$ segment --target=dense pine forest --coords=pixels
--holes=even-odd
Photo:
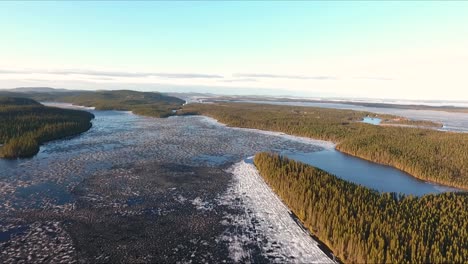
[[[24,98],[4,97],[0,97],[0,144],[4,144],[0,148],[0,157],[5,158],[29,157],[35,155],[39,150],[40,144],[47,141],[74,135],[84,132],[91,128],[91,120],[95,117],[91,113],[84,111],[47,107],[31,99]]]
[[[394,193],[382,193],[345,181],[315,167],[288,159],[275,154],[259,153],[254,157],[254,163],[265,180],[312,233],[316,235],[330,247],[344,262],[357,263],[463,263],[468,260],[468,212],[466,208],[468,201],[468,193],[445,193],[437,195],[427,195],[419,198],[411,196],[398,195]]]
[[[216,104],[189,104],[184,107],[180,114],[201,114],[212,117],[230,126],[262,129],[282,132],[294,135],[333,141],[337,143],[337,150],[375,162],[393,166],[421,179],[462,188],[468,188],[468,134],[447,132],[416,128],[372,125],[360,122],[366,115],[375,116],[373,113],[345,110],[305,107],[269,105],[242,103],[220,103]],[[380,118],[391,120],[399,120],[391,116],[379,115]]]
[[[0,95],[30,98],[42,102],[59,102],[70,103],[83,106],[94,107],[98,110],[114,110],[131,111],[136,114],[157,117],[166,117],[172,115],[174,110],[180,108],[185,101],[178,98],[169,96],[155,92],[141,92],[126,90],[104,91],[79,91],[57,90],[51,89],[51,92],[34,92],[34,90],[26,92],[0,92]]]

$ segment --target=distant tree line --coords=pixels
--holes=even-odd
[[[394,193],[382,193],[345,181],[317,168],[270,153],[258,153],[254,159],[254,163],[263,178],[305,225],[308,229],[331,248],[336,255],[346,262],[355,263],[465,263],[468,259],[468,193],[445,193],[420,197],[406,196]]]
[[[376,116],[374,113],[346,110],[306,107],[286,106],[240,103],[219,103],[215,104],[190,104],[183,107],[179,114],[201,114],[212,117],[230,126],[277,131],[295,135],[333,141],[337,143],[337,149],[343,152],[375,162],[392,166],[409,173],[418,178],[439,183],[462,188],[468,188],[468,133],[455,133],[416,128],[372,125],[359,122],[366,116]],[[383,119],[394,119],[397,117],[385,115],[378,115]],[[406,125],[411,121],[404,121]],[[418,121],[412,121],[414,125]]]
[[[402,109],[423,110],[440,111],[449,112],[468,113],[468,107],[456,106],[445,105],[439,106],[430,105],[412,104],[398,104],[394,102],[390,103],[376,102],[368,102],[350,101],[340,100],[338,103],[336,100],[298,99],[289,98],[285,97],[265,98],[261,99],[256,96],[229,96],[218,96],[214,98],[207,99],[206,102],[244,102],[261,101],[267,103],[283,102],[290,103],[303,103],[326,104],[340,104],[356,106],[360,106],[376,108],[387,108]]]
[[[78,134],[86,131],[92,127],[91,121],[95,115],[85,111],[47,107],[33,100],[24,98],[0,97],[0,144],[4,144],[0,148],[0,157],[5,158],[29,157],[35,155],[39,150],[40,144],[48,141]]]

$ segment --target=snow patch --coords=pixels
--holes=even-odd
[[[228,214],[224,216],[223,224],[230,223],[233,228],[228,228],[220,239],[229,243],[230,257],[236,262],[250,262],[251,251],[256,245],[261,251],[263,256],[274,262],[319,263],[337,263],[325,254],[319,247],[318,242],[313,239],[306,229],[294,220],[290,211],[263,180],[254,165],[242,161],[229,168],[228,172],[233,174],[233,182],[225,194],[218,199],[219,204],[227,206],[241,212],[237,214]]]
[[[180,203],[182,204],[186,202],[187,200],[188,199],[183,196],[179,194],[176,198],[175,196],[175,200]]]
[[[202,210],[211,211],[213,209],[213,205],[207,202],[203,201],[200,197],[196,197],[193,201],[192,199],[192,203],[198,210]]]

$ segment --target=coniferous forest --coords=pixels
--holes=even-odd
[[[394,193],[382,193],[345,181],[317,168],[270,153],[259,153],[254,157],[254,162],[262,177],[297,216],[309,230],[325,243],[343,260],[350,263],[465,263],[468,259],[468,212],[466,208],[468,201],[468,193],[446,193],[435,195],[426,195],[422,197],[405,196]]]
[[[95,115],[85,111],[47,107],[31,99],[24,98],[4,97],[0,97],[0,145],[0,157],[5,158],[29,157],[35,155],[39,150],[40,144],[48,141],[78,134],[86,131],[92,127],[91,121]]]
[[[305,107],[269,105],[242,103],[219,103],[215,104],[191,104],[184,106],[182,114],[203,114],[214,118],[230,126],[268,130],[282,132],[294,135],[332,141],[337,143],[337,149],[345,153],[379,163],[395,167],[421,179],[462,188],[468,188],[468,133],[447,132],[411,127],[385,126],[367,124],[360,122],[364,116],[376,116],[373,113],[345,110]],[[401,119],[393,116],[379,115],[383,120],[395,121]],[[419,121],[407,120],[399,120],[405,125],[411,124],[417,125]]]

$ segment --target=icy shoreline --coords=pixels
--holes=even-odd
[[[335,149],[336,144],[330,141],[319,140],[310,138],[290,135],[280,132],[270,131],[257,129],[245,128],[236,127],[232,127],[220,122],[216,119],[206,116],[200,116],[202,121],[211,124],[227,127],[231,129],[244,131],[253,132],[266,135],[275,136],[281,137],[290,140],[300,142],[306,144],[311,144],[322,147],[326,149]]]
[[[254,165],[242,161],[234,165],[226,171],[233,175],[232,184],[224,195],[219,198],[219,203],[243,212],[237,215],[225,215],[225,222],[236,227],[227,231],[220,239],[229,242],[230,257],[235,261],[250,262],[251,253],[249,249],[256,244],[266,258],[274,262],[321,263],[337,263],[319,248],[319,243],[313,239],[307,230],[293,219],[290,211],[279,198],[263,180]]]
[[[39,102],[45,106],[63,108],[70,109],[95,110],[95,107],[89,107],[78,105],[73,104],[69,103],[53,102]]]

